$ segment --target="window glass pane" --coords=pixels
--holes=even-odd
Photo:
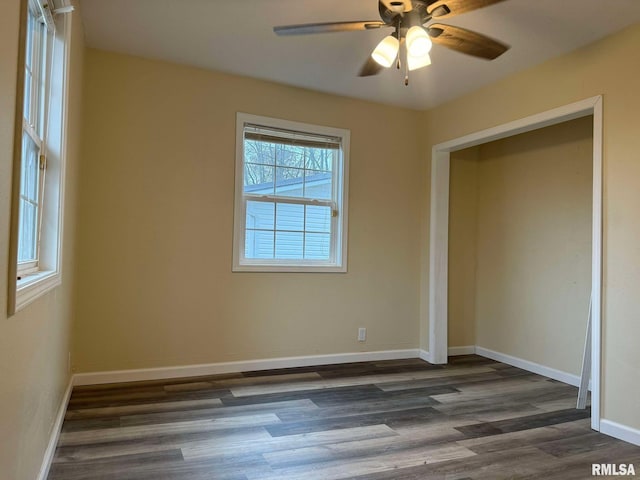
[[[333,171],[333,163],[334,155],[338,152],[335,150],[316,148],[308,148],[306,152],[305,163],[305,169],[328,171]]]
[[[244,192],[249,193],[269,195],[274,193],[274,167],[257,164],[245,163],[244,174]]]
[[[31,110],[32,106],[31,102],[32,90],[32,77],[31,72],[27,70],[25,73],[24,103],[24,109],[23,113],[24,117],[27,121],[27,123],[32,124],[31,118]]]
[[[277,259],[303,259],[303,252],[304,234],[301,232],[276,232],[275,257]]]
[[[277,195],[292,197],[302,197],[304,189],[304,170],[296,168],[288,168],[276,167],[276,183],[275,190]]]
[[[274,229],[274,217],[275,207],[274,203],[268,202],[263,202],[247,201],[246,218],[246,227],[254,229],[268,230],[273,231]]]
[[[19,212],[19,232],[18,255],[18,262],[23,262],[36,260],[37,232],[37,206],[21,198]]]
[[[26,38],[25,57],[25,63],[28,69],[33,69],[33,55],[34,43],[33,38],[35,23],[35,19],[32,13],[30,8],[28,9],[27,32]]]
[[[26,132],[22,134],[22,170],[21,174],[22,182],[20,186],[20,194],[33,202],[38,202],[38,194],[40,174],[40,161],[39,163],[40,152],[39,148],[29,135]]]
[[[308,233],[305,235],[304,256],[305,259],[322,260],[329,260],[330,254],[330,234],[318,233]]]
[[[38,147],[29,135],[25,132],[23,133],[22,152],[21,180],[19,224],[18,261],[21,262],[36,260],[37,245],[39,188],[39,151]]]
[[[28,134],[24,131],[23,136],[23,141],[21,183],[21,195],[38,204],[39,176],[39,151],[38,147]]]
[[[270,143],[263,142],[252,140],[244,140],[244,158],[245,162],[249,162],[269,165],[273,165],[275,161],[275,145]]]
[[[306,217],[305,230],[309,232],[324,232],[329,233],[331,229],[332,211],[331,207],[308,205],[306,207]]]
[[[257,230],[247,229],[245,233],[245,258],[250,259],[274,259],[274,232],[272,231]]]
[[[317,171],[307,170],[305,180],[305,197],[308,198],[322,199],[331,200],[333,195],[332,176],[331,172],[323,171]]]
[[[302,168],[304,167],[305,148],[299,146],[283,144],[273,144],[276,152],[276,163],[278,166]]]
[[[36,39],[39,44],[36,48],[38,49],[38,54],[36,58],[38,65],[37,70],[39,71],[33,81],[37,81],[36,85],[38,92],[34,94],[33,103],[37,102],[37,110],[34,117],[37,132],[41,138],[44,137],[44,119],[46,95],[47,80],[49,73],[47,70],[47,44],[48,34],[46,26],[42,23],[38,22],[38,35]]]
[[[304,229],[304,205],[278,203],[276,213],[276,230],[303,231]]]

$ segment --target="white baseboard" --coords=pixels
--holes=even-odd
[[[449,347],[448,350],[448,356],[455,356],[475,354],[476,352],[476,346],[474,345],[470,345],[466,346],[459,346]]]
[[[57,412],[50,436],[48,444],[46,449],[44,455],[39,474],[38,473],[37,480],[46,480],[52,463],[65,415],[68,403],[71,396],[73,385],[73,377],[69,381],[69,382]]]
[[[580,376],[558,370],[523,359],[498,352],[478,346],[475,346],[475,353],[481,356],[485,357],[523,369],[537,374],[551,378],[573,386],[580,386]]]
[[[431,357],[429,352],[425,350],[421,349],[418,352],[418,358],[419,358],[427,362],[431,362]]]
[[[600,424],[600,432],[624,441],[640,446],[640,430],[630,427],[605,419],[601,419]]]
[[[416,349],[408,349],[404,350],[395,350],[322,355],[307,356],[228,362],[155,368],[94,372],[74,374],[73,385],[90,385],[187,377],[191,377],[240,372],[311,366],[355,362],[389,360],[412,358],[422,358],[422,350]]]

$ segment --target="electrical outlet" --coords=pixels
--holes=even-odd
[[[365,342],[366,340],[366,328],[362,327],[361,326],[358,330],[358,341],[361,342]]]

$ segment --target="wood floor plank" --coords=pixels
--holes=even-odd
[[[122,440],[102,442],[84,443],[76,445],[58,446],[54,458],[53,463],[74,462],[104,458],[116,457],[129,454],[147,453],[178,448],[183,452],[198,449],[202,450],[202,457],[215,456],[220,446],[229,446],[265,444],[274,440],[262,427],[247,428],[226,430],[207,430],[165,433],[142,437],[134,437]],[[394,436],[394,431],[388,430]]]
[[[278,437],[271,437],[252,440],[241,440],[233,442],[227,441],[221,443],[218,439],[211,442],[203,442],[182,448],[183,457],[187,460],[217,457],[221,455],[236,454],[243,451],[258,454],[281,452],[289,453],[304,448],[327,445],[334,445],[346,442],[358,442],[373,439],[392,437],[397,437],[398,433],[386,425],[374,425],[363,427],[357,427],[345,429],[324,431]],[[463,436],[458,432],[450,429],[449,434]]]
[[[479,454],[504,451],[509,449],[530,446],[538,446],[543,443],[563,439],[567,439],[570,443],[575,441],[575,437],[589,434],[593,431],[589,428],[589,419],[529,429],[489,436],[476,437],[470,439],[466,438],[457,442],[459,444],[466,447]],[[598,435],[603,438],[609,438],[602,435]]]
[[[188,410],[204,408],[209,408],[215,406],[222,406],[222,401],[218,398],[211,399],[189,400],[157,403],[146,403],[108,407],[88,408],[76,410],[67,410],[65,417],[66,420],[115,417],[139,414],[145,414],[158,413],[172,411]]]
[[[403,397],[391,397],[384,399],[375,399],[368,401],[361,401],[352,403],[345,405],[336,405],[319,408],[319,407],[312,411],[309,410],[293,409],[284,410],[277,413],[278,417],[284,422],[299,422],[327,418],[345,417],[368,414],[382,414],[387,412],[402,411],[410,409],[430,406],[434,406],[438,403],[430,397],[421,395],[419,396],[412,395]]]
[[[342,404],[366,400],[374,397],[378,397],[384,392],[375,385],[357,385],[355,386],[345,386],[331,387],[323,389],[300,390],[289,392],[267,393],[263,394],[247,395],[240,397],[229,396],[222,398],[223,404],[228,406],[241,405],[245,405],[301,399],[309,399],[319,405],[329,405]]]
[[[66,432],[61,433],[59,443],[63,446],[88,444],[113,442],[152,437],[159,435],[207,432],[225,429],[251,428],[258,426],[276,425],[282,422],[274,413],[269,414],[248,415],[240,417],[223,418],[212,420],[201,420],[149,425]]]
[[[430,464],[425,464],[384,471],[374,474],[354,476],[352,480],[458,480],[462,479],[485,480],[507,480],[520,479],[524,475],[537,471],[549,465],[549,461],[553,462],[555,459],[533,447],[528,447],[481,455],[476,455]]]
[[[461,459],[475,454],[469,450],[459,446],[445,445],[446,446],[427,447],[404,450],[400,453],[395,452],[383,454],[372,457],[350,459],[313,464],[313,469],[308,464],[282,468],[272,468],[272,472],[261,472],[247,475],[250,480],[291,480],[304,478],[306,480],[345,479],[360,475],[418,465],[427,465],[454,459]]]
[[[442,415],[431,407],[419,407],[400,411],[395,411],[380,413],[372,413],[348,416],[307,420],[295,422],[281,422],[277,424],[269,425],[265,426],[266,430],[273,436],[279,436],[313,432],[362,426],[382,424],[386,424],[393,428],[397,424],[418,422],[422,419]]]
[[[469,373],[452,376],[443,376],[434,378],[420,379],[414,379],[395,381],[390,381],[375,385],[383,391],[391,391],[409,389],[439,387],[448,385],[454,388],[465,384],[469,384],[491,380],[502,380],[505,378],[500,376],[492,368],[489,372]]]
[[[255,405],[245,405],[221,408],[218,404],[212,408],[191,409],[165,412],[136,414],[120,418],[120,424],[123,426],[136,426],[173,423],[192,420],[207,419],[212,420],[251,415],[264,414],[272,413],[276,414],[281,412],[302,417],[312,414],[320,408],[309,399],[300,399],[279,402],[263,403]]]
[[[474,425],[459,427],[457,429],[470,438],[529,429],[544,426],[568,422],[589,417],[590,413],[588,410],[582,410],[568,409],[554,412],[548,412],[505,420],[492,422],[488,422],[478,425]]]
[[[401,454],[406,451],[421,449],[428,450],[430,446],[435,450],[441,447],[443,443],[448,443],[454,440],[463,438],[462,434],[454,429],[439,429],[439,435],[434,435],[431,429],[414,430],[411,434],[406,434],[398,436],[388,436],[339,442],[317,446],[310,446],[264,453],[263,456],[275,470],[299,465],[324,463],[338,460],[351,461],[355,459],[374,458],[393,453]]]
[[[261,385],[248,385],[237,387],[232,387],[231,390],[234,396],[259,395],[270,393],[279,393],[300,390],[322,389],[342,386],[376,384],[391,382],[407,381],[465,375],[472,373],[482,373],[495,372],[495,370],[484,366],[478,366],[476,367],[466,367],[447,369],[441,369],[404,373],[361,375],[362,376],[303,381],[295,383],[277,383]]]

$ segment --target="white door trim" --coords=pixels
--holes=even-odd
[[[602,156],[603,134],[603,103],[602,96],[596,96],[587,99],[488,129],[477,132],[433,146],[432,151],[431,179],[429,297],[429,342],[430,362],[435,363],[447,363],[447,343],[448,259],[449,187],[450,152],[456,151],[583,117],[593,115],[593,197],[592,220],[592,307],[593,314],[591,335],[592,365],[591,428],[600,431],[601,314],[602,272]],[[581,337],[584,332],[575,332]]]

